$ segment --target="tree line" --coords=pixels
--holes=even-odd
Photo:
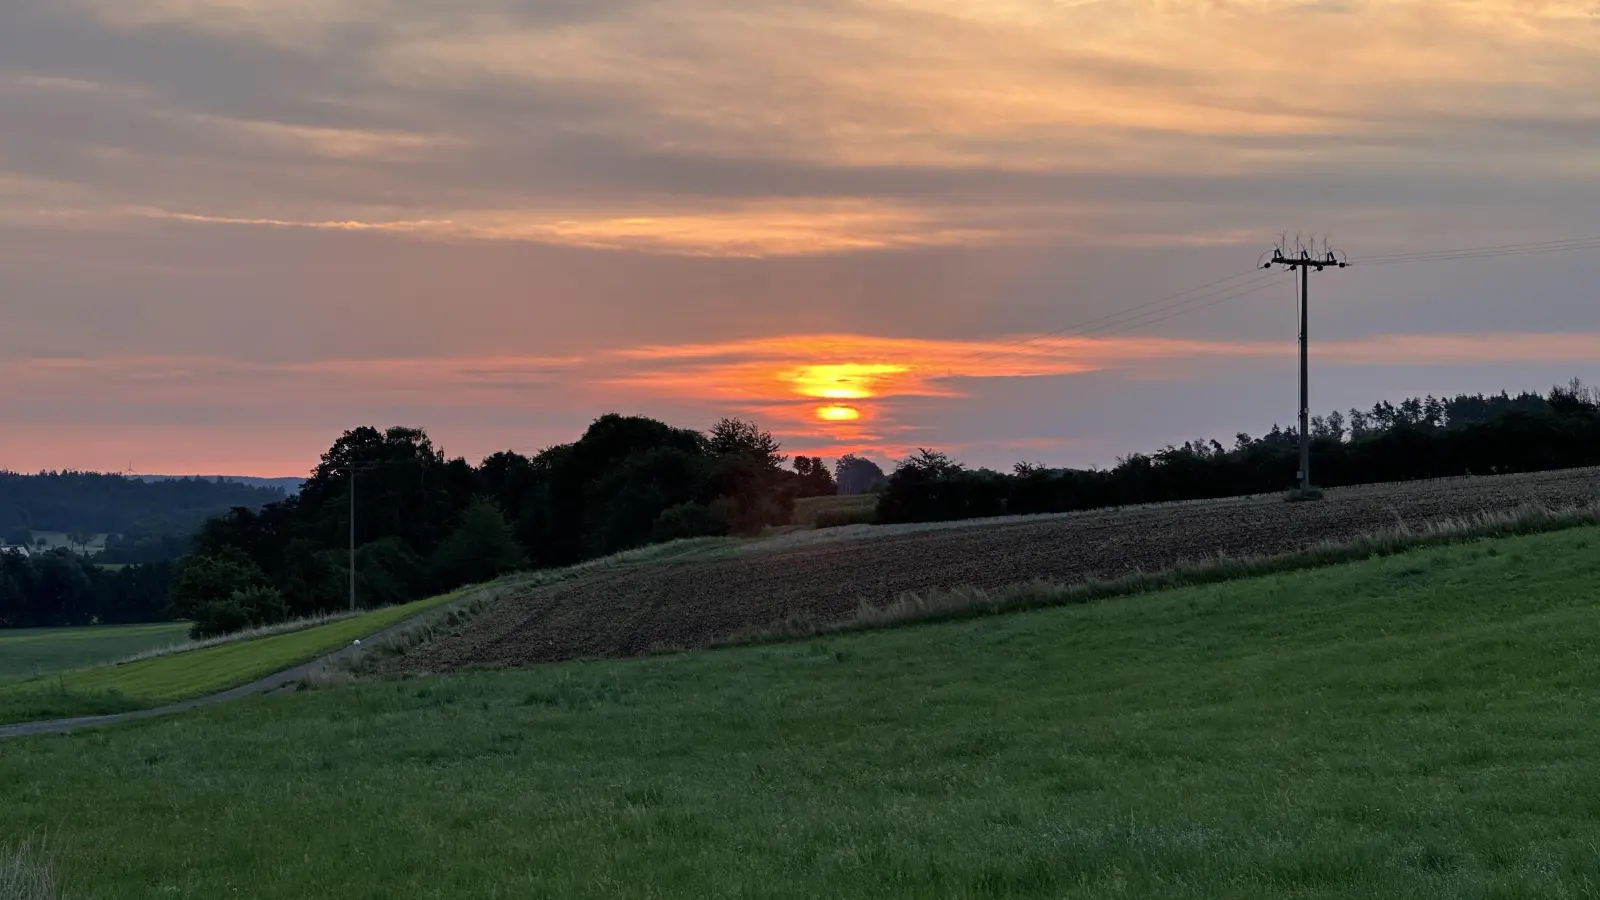
[[[898,465],[890,477],[869,460],[846,455],[831,472],[820,458],[785,455],[776,439],[753,423],[725,418],[704,433],[651,419],[611,414],[596,419],[578,440],[533,454],[496,453],[475,466],[444,454],[420,428],[347,430],[322,457],[299,493],[260,505],[244,504],[203,521],[177,566],[135,566],[108,573],[62,551],[6,562],[9,581],[0,576],[0,625],[187,618],[197,634],[213,634],[349,606],[353,525],[355,601],[362,608],[400,603],[521,568],[563,566],[655,542],[715,535],[751,535],[790,522],[796,498],[878,490],[877,521],[888,523],[1049,512],[1276,491],[1292,485],[1298,464],[1298,433],[1277,427],[1261,437],[1237,434],[1231,446],[1202,439],[1122,458],[1110,469],[1065,469],[1022,463],[1008,473],[968,468],[937,451],[923,450]],[[1311,418],[1312,474],[1324,486],[1600,464],[1600,395],[1576,383],[1540,393],[1430,397]]]
[[[278,488],[251,486],[230,481],[193,478],[147,481],[122,475],[72,471],[48,471],[30,475],[0,470],[0,544],[33,545],[32,533],[41,531],[91,535],[114,534],[122,546],[104,561],[134,562],[173,557],[184,551],[187,537],[206,519],[235,507],[258,507],[284,499],[285,493]]]
[[[787,458],[772,435],[750,422],[724,418],[704,434],[644,417],[601,416],[573,443],[552,447],[530,457],[510,451],[490,455],[477,466],[445,455],[421,429],[360,427],[344,433],[324,455],[298,493],[256,509],[242,506],[203,523],[173,579],[171,613],[194,620],[196,634],[215,633],[348,607],[353,524],[356,603],[365,607],[399,603],[527,566],[561,566],[664,540],[749,533],[790,522],[795,498],[835,492],[833,476],[819,457]]]
[[[1600,464],[1600,393],[1575,380],[1544,395],[1533,393],[1413,398],[1396,405],[1383,401],[1368,409],[1312,417],[1309,422],[1311,472],[1316,483],[1326,487],[1476,474],[1481,475],[1536,471]],[[1151,453],[1124,456],[1110,469],[1063,469],[1020,463],[1009,473],[966,467],[935,450],[922,450],[897,465],[878,501],[877,520],[882,523],[953,520],[1003,515],[1072,511],[1142,503],[1216,498],[1279,491],[1293,484],[1299,468],[1299,430],[1275,426],[1260,438],[1240,433],[1229,447],[1216,440],[1192,440]]]
[[[175,563],[167,561],[108,570],[71,551],[58,550],[26,556],[14,552],[0,553],[0,627],[49,627],[98,624],[117,624],[158,621],[168,618],[169,589]]]

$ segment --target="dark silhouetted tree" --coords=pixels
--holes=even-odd
[[[479,498],[470,503],[460,514],[448,535],[435,551],[429,561],[429,568],[435,585],[441,589],[451,589],[463,585],[488,581],[525,565],[525,557],[501,511],[489,499]]]

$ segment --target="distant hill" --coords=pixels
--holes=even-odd
[[[228,475],[187,475],[141,474],[129,476],[146,482],[167,481],[181,479],[197,479],[228,482],[255,487],[263,487],[283,490],[287,494],[297,493],[305,478],[299,477],[263,477]]]
[[[206,518],[236,507],[256,508],[286,498],[287,492],[281,487],[230,480],[195,478],[148,479],[114,474],[78,472],[47,472],[31,475],[0,471],[0,537],[19,529],[69,533],[190,536]]]

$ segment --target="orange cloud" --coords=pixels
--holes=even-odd
[[[947,340],[839,334],[777,336],[715,343],[645,346],[555,357],[520,356],[342,359],[305,362],[255,362],[221,358],[147,356],[0,360],[0,380],[10,389],[0,401],[0,414],[18,422],[88,405],[120,419],[146,405],[183,406],[200,419],[231,416],[258,423],[291,423],[304,432],[308,459],[341,427],[373,419],[372,411],[407,408],[421,425],[471,414],[501,422],[508,437],[534,422],[539,436],[500,442],[528,450],[575,436],[576,423],[604,410],[680,410],[663,416],[682,422],[682,410],[702,411],[704,424],[725,413],[752,418],[769,428],[797,452],[832,455],[845,452],[904,453],[923,422],[911,417],[908,402],[967,397],[975,380],[1049,377],[1110,370],[1147,374],[1154,366],[1189,371],[1206,361],[1293,357],[1294,341],[1216,341],[1162,338],[1051,336],[1005,340]],[[1312,365],[1407,366],[1473,363],[1600,364],[1600,333],[1521,334],[1383,335],[1314,344]],[[42,440],[46,430],[22,429]]]

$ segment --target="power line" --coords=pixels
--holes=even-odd
[[[1134,324],[1127,327],[1104,333],[1103,337],[1123,333],[1156,324],[1163,321],[1206,309],[1237,299],[1254,294],[1275,286],[1273,279],[1266,279],[1264,283],[1245,291],[1222,297],[1200,305],[1181,310],[1144,322]]]
[[[1271,278],[1253,268],[1175,294],[1131,306],[1121,310],[1048,331],[1034,334],[952,359],[951,363],[975,363],[1018,354],[1018,349],[1026,345],[1055,337],[1073,337],[1086,336],[1112,329],[1117,333],[1161,321],[1244,295],[1227,293],[1252,286]],[[1137,321],[1145,317],[1175,310],[1191,304],[1200,305],[1146,322]]]
[[[1566,252],[1600,249],[1600,237],[1581,238],[1465,248],[1460,248],[1377,255],[1350,260],[1351,265],[1371,266],[1443,261]]]

